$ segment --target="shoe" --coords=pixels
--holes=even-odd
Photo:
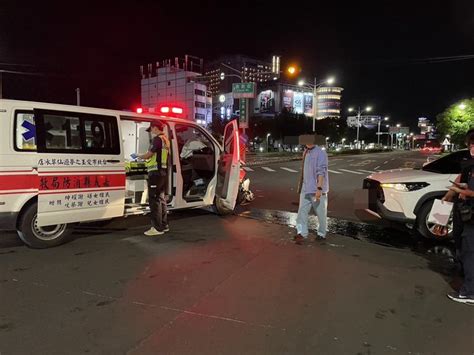
[[[326,236],[322,236],[318,234],[316,238],[318,240],[322,241],[326,240]]]
[[[295,241],[300,238],[305,238],[300,234],[296,234],[298,235],[293,236],[292,240]]]
[[[299,245],[303,244],[306,239],[302,235],[298,234],[292,239],[296,242],[294,243]]]
[[[162,231],[165,232],[169,232],[170,231],[169,226],[166,226],[164,230]]]
[[[447,293],[448,298],[449,298],[454,301],[461,303],[468,304],[473,304],[474,306],[474,296],[469,296],[463,295],[457,292],[452,292],[448,294]]]
[[[144,235],[148,236],[152,236],[163,235],[164,233],[164,231],[161,231],[157,230],[153,227],[148,230],[149,231],[144,232]]]

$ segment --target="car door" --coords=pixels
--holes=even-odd
[[[224,132],[223,149],[218,164],[216,198],[220,200],[221,204],[226,208],[230,210],[234,210],[239,189],[240,159],[239,137],[237,121],[233,120],[226,125]]]
[[[38,225],[43,226],[106,219],[122,216],[124,212],[125,182],[125,169],[119,136],[118,120],[117,116],[87,113],[35,109],[34,114],[37,127],[37,150],[38,158],[37,165],[39,189],[38,200]]]

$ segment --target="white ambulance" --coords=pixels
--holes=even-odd
[[[220,214],[228,214],[234,209],[239,188],[240,153],[237,121],[232,121],[226,126],[223,147],[212,135],[195,123],[175,117],[45,103],[9,100],[0,100],[0,230],[16,230],[22,241],[32,248],[46,248],[61,244],[71,239],[71,230],[75,223],[102,220],[148,213],[146,174],[144,162],[129,161],[132,153],[148,151],[151,136],[146,131],[152,121],[158,120],[164,123],[166,133],[172,143],[169,162],[168,205],[169,209],[212,207]],[[161,107],[159,112],[179,115],[183,111],[174,107]]]

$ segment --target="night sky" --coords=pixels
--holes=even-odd
[[[334,74],[338,85],[344,86],[343,106],[372,104],[375,114],[390,116],[393,121],[415,126],[419,116],[431,118],[457,100],[474,96],[474,59],[438,62],[432,58],[474,55],[474,1],[357,1],[347,6],[341,1],[285,1],[281,6],[275,1],[195,1],[123,1],[106,2],[68,1],[55,2],[47,1],[1,1],[0,9],[0,69],[40,73],[45,75],[30,77],[7,74],[4,80],[4,96],[8,98],[40,100],[75,104],[75,87],[81,87],[82,105],[129,109],[139,104],[139,65],[190,54],[209,60],[223,54],[243,54],[270,61],[272,53],[282,55],[283,64],[298,63],[303,70],[300,76],[312,81],[314,75],[321,79]]]

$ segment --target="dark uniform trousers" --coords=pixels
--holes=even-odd
[[[148,190],[149,196],[148,196],[151,215],[152,226],[159,231],[163,231],[164,229],[168,228],[167,209],[167,205],[165,197],[166,188],[167,184],[167,176],[166,172],[160,172],[149,173],[148,178]]]
[[[474,296],[474,198],[469,198],[464,204],[470,207],[471,212],[471,216],[470,220],[466,220],[463,222],[459,223],[461,227],[458,233],[454,233],[455,235],[456,248],[460,247],[460,261],[461,261],[464,273],[464,282],[462,287],[460,290],[460,294],[468,296]],[[469,189],[474,190],[474,169],[470,169],[463,170],[461,181],[463,182],[467,182]],[[461,220],[459,213],[456,219],[454,222]]]
[[[463,267],[464,273],[464,282],[462,287],[460,293],[464,295],[474,296],[474,219],[469,222],[464,222],[463,229],[461,237],[461,248],[460,259]]]

